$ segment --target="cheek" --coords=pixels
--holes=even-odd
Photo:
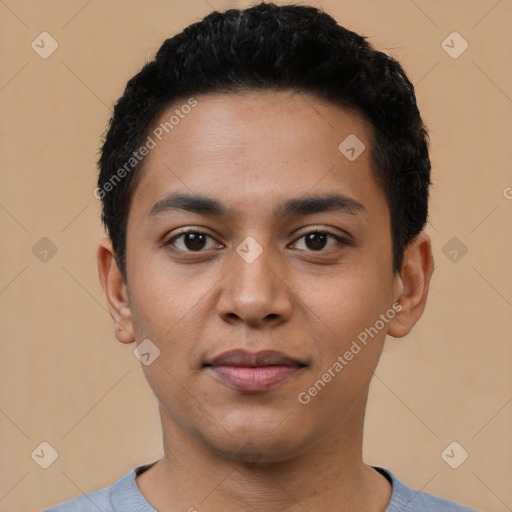
[[[133,325],[137,342],[148,339],[157,346],[159,353],[158,358],[150,366],[142,366],[147,379],[156,395],[158,389],[172,389],[178,393],[191,372],[194,347],[203,336],[206,319],[205,312],[209,310],[205,306],[208,299],[206,291],[212,287],[208,279],[203,279],[200,285],[182,271],[178,272],[155,258],[151,261],[149,255],[143,266],[144,255],[140,253],[138,272],[128,279],[131,284],[130,293],[130,304]]]
[[[316,277],[307,282],[301,282],[301,296],[305,306],[305,310],[311,312],[311,317],[330,341],[330,346],[335,339],[336,349],[340,349],[350,340],[356,337],[366,328],[372,326],[391,305],[389,301],[390,285],[389,277],[376,267],[360,264],[347,266],[329,276],[324,277],[320,280]]]
[[[329,286],[316,290],[315,294],[310,294],[308,308],[321,332],[313,332],[316,343],[317,359],[309,379],[300,390],[301,403],[306,402],[310,416],[330,418],[328,424],[329,428],[345,419],[360,397],[364,396],[380,357],[387,328],[375,329],[376,322],[381,322],[380,315],[385,313],[390,307],[386,299],[388,291],[386,286],[380,287],[368,274],[358,279],[356,274],[352,274],[350,279],[331,280]]]
[[[196,319],[197,313],[205,294],[205,290],[209,289],[208,282],[203,282],[200,287],[195,281],[188,278],[184,272],[180,272],[168,265],[162,264],[157,261],[152,262],[149,256],[144,262],[141,254],[137,273],[128,279],[131,284],[130,291],[130,304],[135,332],[138,340],[141,336],[158,338],[162,340],[173,337],[173,331],[178,332],[184,328],[195,325],[190,319]]]

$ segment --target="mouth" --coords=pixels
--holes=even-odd
[[[242,392],[258,392],[267,391],[276,387],[294,375],[307,365],[278,351],[267,350],[254,353],[243,350],[232,350],[218,355],[203,366],[222,382],[232,388]]]

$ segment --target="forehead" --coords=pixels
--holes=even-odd
[[[262,91],[240,94],[209,94],[196,96],[194,108],[184,107],[192,103],[186,99],[176,102],[164,111],[154,124],[149,134],[155,144],[147,156],[132,198],[132,206],[143,209],[138,213],[147,215],[153,204],[170,192],[177,191],[207,195],[222,199],[234,208],[255,212],[258,206],[267,204],[273,207],[285,197],[295,197],[312,192],[322,194],[337,191],[362,203],[369,200],[377,208],[386,207],[384,194],[376,182],[372,168],[370,154],[371,127],[359,114],[311,95],[284,91]]]

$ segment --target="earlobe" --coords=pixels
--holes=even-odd
[[[388,335],[398,338],[407,335],[422,315],[426,305],[430,280],[434,269],[434,263],[430,237],[423,230],[406,249],[401,270],[396,277],[396,296],[394,301],[402,306],[388,326]]]
[[[118,340],[123,343],[130,343],[136,340],[133,328],[129,297],[127,287],[122,274],[119,269],[116,260],[112,242],[109,238],[104,238],[99,244],[97,252],[97,259],[99,278],[107,300],[107,304],[115,326],[115,335]]]

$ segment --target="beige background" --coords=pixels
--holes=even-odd
[[[99,203],[94,197],[98,145],[113,106],[128,80],[151,57],[165,39],[216,8],[249,5],[218,0],[44,1],[0,0],[1,67],[0,71],[1,151],[0,223],[2,244],[0,278],[1,371],[0,430],[2,447],[0,489],[0,511],[34,511],[111,483],[137,465],[160,458],[161,443],[156,401],[145,381],[132,347],[117,343],[97,277],[95,254],[101,232]],[[405,484],[464,503],[481,510],[500,512],[512,510],[512,429],[511,333],[512,329],[512,198],[512,31],[512,2],[508,0],[366,0],[327,0],[311,4],[321,6],[342,24],[369,37],[372,42],[400,60],[416,86],[419,105],[430,131],[434,186],[428,232],[432,238],[437,266],[425,315],[406,340],[389,339],[372,388],[367,420],[365,450],[366,462],[390,468]],[[42,31],[48,31],[60,46],[48,59],[42,59],[30,46]],[[440,454],[454,440],[470,454],[458,470],[449,467]],[[55,463],[43,470],[30,456],[44,440],[59,453]],[[455,60],[440,45],[455,30],[470,44],[467,50]],[[42,262],[31,249],[44,236],[58,248],[56,254]],[[454,262],[447,243],[454,237],[467,247],[467,253]]]

